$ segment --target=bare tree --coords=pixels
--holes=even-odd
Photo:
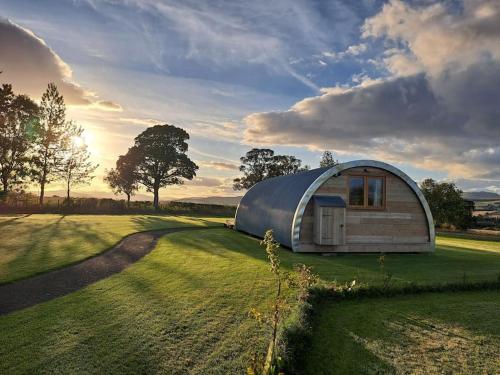
[[[89,183],[95,177],[92,175],[98,166],[90,161],[90,154],[86,145],[82,137],[83,130],[82,128],[71,123],[68,128],[69,141],[64,151],[64,155],[58,168],[57,173],[64,182],[66,186],[67,194],[67,205],[69,206],[71,201],[70,192],[71,187]]]

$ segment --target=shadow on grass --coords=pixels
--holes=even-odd
[[[258,285],[259,291],[251,294],[248,289],[254,287],[254,272],[241,272],[247,268],[245,263],[235,265],[236,269],[226,268],[227,259],[210,256],[196,248],[192,249],[191,259],[180,250],[170,252],[164,243],[141,261],[123,272],[73,294],[0,318],[5,335],[0,338],[0,368],[7,372],[30,372],[155,373],[243,373],[254,348],[264,348],[268,338],[247,314],[250,307],[259,305],[266,297],[267,285]],[[263,264],[257,268],[265,275],[266,270]],[[9,353],[16,353],[14,359]]]
[[[121,217],[114,223],[98,225],[108,219],[103,216],[96,217],[97,223],[91,221],[92,216],[83,215],[80,221],[80,215],[47,215],[47,221],[43,220],[46,216],[40,216],[38,221],[24,222],[18,218],[8,224],[17,226],[15,232],[20,241],[13,239],[11,247],[5,250],[3,260],[0,253],[0,284],[10,283],[15,281],[76,263],[97,255],[108,250],[116,245],[126,236],[135,232],[143,232],[177,227],[200,226],[210,227],[220,225],[209,220],[178,216],[143,216]],[[11,230],[4,227],[1,235],[8,236]],[[110,216],[109,221],[114,220],[114,216]]]
[[[15,257],[3,266],[7,273],[15,276],[7,280],[8,284],[32,276],[50,271],[82,261],[97,254],[94,252],[82,255],[79,249],[83,246],[92,246],[102,249],[99,253],[112,247],[117,243],[109,241],[109,236],[112,232],[101,231],[97,232],[95,227],[87,223],[79,223],[67,220],[65,215],[61,215],[56,221],[45,225],[38,229],[31,232],[28,243],[23,244],[22,250],[16,250]],[[65,246],[61,246],[61,240],[68,244]]]
[[[12,224],[18,220],[31,216],[31,214],[26,214],[24,215],[18,215],[9,219],[8,219],[1,221],[0,222],[0,228],[2,228],[8,226]]]
[[[129,269],[78,292],[33,308],[0,318],[3,334],[0,338],[0,369],[27,373],[46,372],[167,373],[242,373],[253,349],[264,348],[268,338],[246,314],[249,308],[266,306],[270,296],[271,277],[265,252],[257,240],[232,231],[220,229],[173,233],[162,239],[155,250]],[[294,263],[309,263],[326,281],[345,277],[351,280],[355,269],[381,278],[376,255],[363,256],[323,257],[312,254],[298,254],[282,251],[282,268],[290,270]],[[423,273],[433,280],[456,273],[439,274],[433,279],[427,275],[436,273],[436,267],[453,268],[458,261],[464,264],[464,254],[450,250],[451,254],[443,251],[443,257],[412,255],[388,256],[387,267],[398,267],[398,258],[410,264],[401,277],[405,280],[409,279],[409,271]],[[391,373],[395,368],[363,341],[357,342],[348,334],[350,330],[361,339],[366,338],[358,331],[351,328],[332,353],[340,358],[346,353],[350,345],[365,372],[379,369],[381,373]],[[327,372],[332,367],[325,354],[331,344],[326,338],[317,348],[318,361],[324,363]],[[368,324],[366,330],[371,331],[366,315],[360,314],[358,328]],[[344,329],[333,326],[320,328],[326,333]],[[425,259],[435,265],[427,270]],[[414,266],[415,259],[424,259]],[[363,368],[363,360],[369,361]],[[365,314],[369,314],[371,309],[367,308]]]
[[[132,223],[134,223],[138,231],[143,231],[160,228],[166,228],[190,226],[222,226],[222,224],[202,218],[193,216],[175,215],[156,216],[148,215],[141,215],[139,216],[135,216],[131,218]]]

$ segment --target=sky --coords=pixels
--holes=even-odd
[[[323,150],[332,150],[339,160],[374,159],[394,164],[418,182],[428,177],[455,182],[461,189],[469,191],[486,190],[500,192],[500,1],[432,1],[322,0],[232,1],[102,0],[0,0],[0,81],[13,84],[14,91],[39,99],[49,82],[55,82],[66,99],[69,117],[82,126],[93,160],[100,164],[93,182],[75,190],[95,194],[111,192],[102,180],[106,169],[114,167],[117,157],[127,152],[135,137],[150,125],[169,123],[186,129],[190,135],[188,154],[200,167],[196,178],[182,186],[167,187],[159,192],[162,199],[216,195],[225,196],[242,194],[232,190],[232,179],[238,176],[239,158],[253,147],[271,148],[278,153],[295,155],[312,168],[317,167]],[[48,187],[48,191],[62,188],[55,183]]]

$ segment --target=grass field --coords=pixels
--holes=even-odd
[[[95,255],[111,247],[126,235],[140,231],[185,226],[204,226],[224,222],[223,218],[202,218],[178,216],[118,215],[113,216],[103,215],[31,215],[29,216],[0,216],[0,237],[2,241],[0,249],[0,284],[12,281],[66,265]],[[489,279],[500,276],[500,242],[492,240],[473,240],[444,236],[438,236],[437,242],[438,250],[435,254],[392,254],[386,256],[386,271],[393,273],[394,282],[412,281],[421,283],[455,281],[462,280],[464,276],[471,281]],[[377,263],[378,255],[341,255],[337,257],[324,257],[312,254],[303,255],[295,254],[285,251],[283,256],[290,269],[294,263],[308,263],[315,266],[315,270],[326,280],[348,281],[354,278],[361,282],[370,283],[379,282],[382,277]],[[260,250],[253,255],[265,260],[264,254]],[[253,247],[257,246],[258,240],[250,239]]]
[[[248,310],[252,307],[266,308],[270,295],[271,277],[266,263],[246,253],[249,243],[247,238],[236,234],[228,236],[228,230],[203,230],[196,233],[180,232],[162,238],[154,251],[125,271],[70,295],[21,311],[0,317],[0,373],[87,373],[128,374],[151,373],[182,374],[242,374],[254,349],[264,350],[269,338],[254,320],[248,317]]]
[[[303,359],[305,363],[305,374],[361,374],[374,373],[465,374],[494,374],[500,370],[500,325],[498,319],[500,308],[500,291],[483,292],[445,293],[410,296],[386,299],[382,298],[326,304],[318,312],[315,321],[312,345]]]
[[[452,282],[463,281],[464,275],[467,281],[496,280],[500,275],[500,241],[486,240],[470,240],[459,238],[437,237],[436,253],[430,254],[385,254],[385,271],[393,274],[393,283],[400,284],[411,282],[423,284]],[[315,272],[319,274],[323,280],[345,282],[355,279],[359,282],[372,285],[381,283],[384,279],[378,263],[379,254],[352,255],[341,255],[334,257],[328,257],[312,254],[294,254],[287,251],[282,253],[282,259],[285,266],[290,268],[295,263],[305,263],[313,266]]]
[[[243,373],[254,350],[265,351],[269,335],[247,314],[250,307],[267,309],[272,296],[272,282],[265,253],[257,239],[223,229],[203,231],[174,233],[161,239],[156,249],[126,270],[74,293],[0,318],[0,373],[127,373],[212,374]],[[369,300],[326,306],[316,321],[318,329],[323,332],[313,344],[318,348],[337,334],[335,324],[351,326],[353,344],[347,338],[341,339],[352,348],[351,359],[363,363],[354,351],[359,343],[366,343],[366,368],[398,369],[397,354],[413,346],[423,353],[434,339],[426,366],[447,366],[455,358],[469,360],[472,367],[483,355],[478,351],[483,343],[487,355],[497,343],[499,324],[493,318],[498,310],[499,293],[471,293],[422,295],[413,299]],[[462,239],[439,237],[437,253],[428,255],[391,254],[386,257],[386,270],[392,272],[396,283],[416,282],[430,283],[462,280],[464,271],[468,280],[493,280],[500,274],[499,241],[466,241]],[[363,283],[378,284],[384,279],[378,267],[377,255],[349,255],[330,257],[308,254],[295,254],[283,249],[281,256],[283,269],[291,269],[295,263],[311,264],[324,281],[349,281],[355,278]],[[57,226],[46,239],[53,242],[61,235],[69,235],[69,231],[61,231],[61,224],[53,223],[48,227]],[[452,351],[448,344],[463,347],[463,342],[454,340],[462,335],[472,345],[469,351]],[[171,218],[148,217],[140,222],[177,224]],[[96,232],[113,222],[114,217],[89,227]],[[138,223],[119,217],[123,226],[133,231]],[[24,239],[30,240],[29,229],[18,228],[17,237],[24,232]],[[404,323],[403,317],[415,319],[413,327]],[[433,332],[424,323],[424,317],[437,328]],[[414,338],[410,333],[422,326],[420,336]],[[342,315],[342,321],[329,319],[331,314]],[[336,355],[337,351],[327,350],[324,355]],[[449,354],[449,359],[440,351],[442,346]],[[331,362],[342,370],[343,362]],[[400,344],[391,336],[405,338]],[[491,359],[484,359],[485,366],[491,366]],[[344,306],[344,313],[333,310]],[[110,236],[114,229],[108,226],[107,232]],[[376,328],[370,337],[370,325]],[[387,345],[387,353],[379,353]],[[75,216],[72,220],[88,218]],[[362,312],[367,314],[373,312],[369,319]],[[207,226],[212,220],[204,219]],[[353,330],[361,323],[359,331]]]
[[[205,226],[224,221],[220,218],[201,218],[181,216],[121,215],[70,215],[66,216],[60,215],[43,214],[36,215],[0,216],[0,284],[9,282],[60,267],[95,255],[107,249],[117,243],[123,237],[134,232],[184,226]]]

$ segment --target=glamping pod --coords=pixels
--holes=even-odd
[[[253,186],[242,199],[236,212],[235,229],[262,238],[267,229],[274,229],[275,240],[297,252],[429,252],[434,251],[435,234],[432,216],[428,204],[415,182],[404,173],[392,165],[372,160],[361,160],[344,163],[330,168],[319,168],[295,174],[267,179]]]

